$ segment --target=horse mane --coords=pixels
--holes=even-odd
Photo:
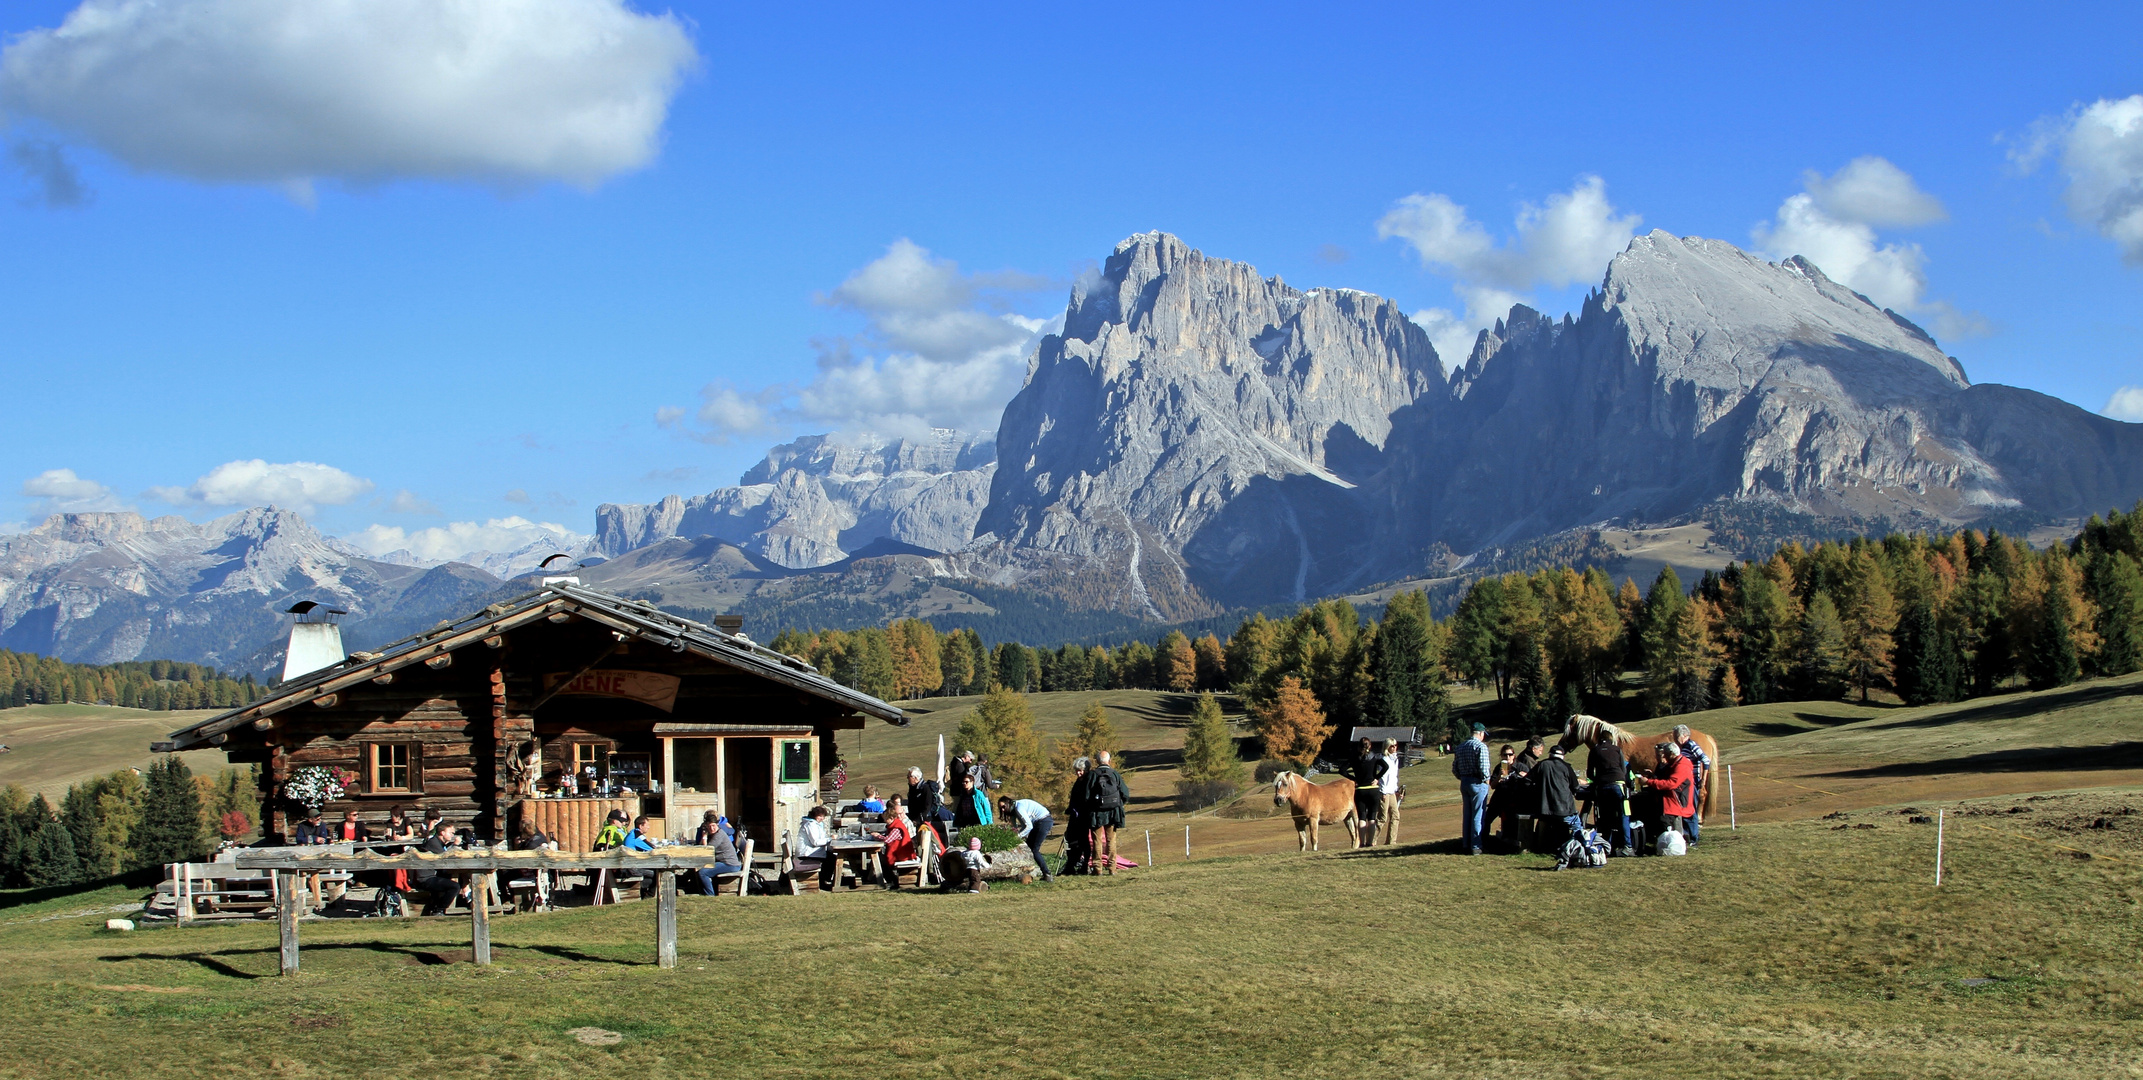
[[[1603,719],[1583,714],[1579,714],[1572,717],[1570,724],[1572,731],[1576,738],[1588,745],[1596,744],[1603,737],[1613,739],[1618,746],[1631,742],[1631,735]]]

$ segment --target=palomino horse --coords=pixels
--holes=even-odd
[[[1282,772],[1275,777],[1275,806],[1288,804],[1296,826],[1301,851],[1319,850],[1319,825],[1345,823],[1354,839],[1354,847],[1361,847],[1361,831],[1355,805],[1356,784],[1345,776],[1319,785],[1293,772]]]
[[[1628,732],[1596,717],[1579,714],[1571,716],[1559,745],[1566,753],[1581,743],[1589,747],[1612,738],[1618,745],[1627,761],[1641,773],[1648,773],[1657,761],[1656,746],[1673,740],[1671,730],[1654,735],[1639,735]],[[1697,806],[1697,818],[1700,823],[1708,813],[1719,759],[1716,742],[1709,736],[1692,728],[1691,736],[1713,764],[1705,776]]]

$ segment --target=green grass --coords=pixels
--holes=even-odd
[[[494,968],[465,964],[463,921],[306,923],[305,974],[276,978],[273,927],[247,924],[106,934],[94,918],[27,923],[25,916],[106,898],[90,895],[16,912],[0,929],[0,998],[13,1003],[0,1035],[0,1075],[399,1077],[448,1070],[461,1075],[937,1076],[1390,1076],[1719,1077],[2136,1076],[2143,876],[2134,865],[2046,858],[2033,844],[1993,837],[1959,847],[1939,892],[1927,880],[1932,837],[1924,826],[1840,831],[1805,821],[1707,838],[1704,853],[1684,860],[1619,861],[1600,871],[1550,873],[1542,858],[1469,858],[1405,848],[1376,853],[1216,858],[1109,879],[997,890],[983,897],[864,893],[745,901],[685,899],[678,970],[652,967],[652,912],[646,903],[496,921]],[[564,1032],[587,1025],[624,1033],[615,1048],[582,1047]]]
[[[158,757],[149,751],[150,742],[167,737],[169,732],[212,714],[206,711],[160,712],[91,705],[46,705],[0,710],[0,743],[12,748],[0,757],[0,786],[15,782],[56,802],[69,784],[124,768],[145,768]],[[221,750],[202,750],[181,755],[195,774],[213,773],[228,764]]]

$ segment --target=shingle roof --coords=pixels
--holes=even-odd
[[[362,654],[278,686],[270,696],[173,732],[169,740],[151,744],[155,752],[167,752],[204,744],[238,727],[298,706],[558,613],[578,614],[642,641],[701,656],[900,726],[909,724],[901,709],[835,682],[804,662],[697,622],[655,609],[652,605],[572,583],[559,582],[391,645],[378,654]]]

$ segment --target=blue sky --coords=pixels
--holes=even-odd
[[[0,430],[0,523],[32,524],[54,508],[128,506],[203,519],[267,492],[306,505],[326,531],[420,530],[520,516],[589,531],[596,504],[702,492],[733,481],[775,441],[827,428],[886,429],[991,416],[1028,335],[1060,312],[1067,286],[1131,233],[1157,228],[1295,283],[1374,290],[1463,336],[1468,308],[1517,295],[1554,314],[1570,309],[1606,263],[1598,244],[1653,227],[1741,243],[1856,243],[1976,380],[2028,386],[2097,411],[2143,376],[2142,243],[2119,213],[2143,183],[2143,134],[2098,146],[2078,134],[2094,118],[2119,135],[2123,102],[2143,92],[2143,6],[1692,5],[1258,6],[948,7],[932,12],[560,0],[521,5],[525,37],[499,44],[496,82],[427,87],[363,53],[421,40],[424,27],[382,27],[379,46],[331,25],[358,75],[304,56],[251,57],[266,0],[167,1],[221,35],[223,53],[190,58],[152,23],[103,31],[108,78],[73,85],[62,76],[87,45],[50,36],[77,3],[19,0],[0,9],[0,95],[12,168],[0,177],[0,365],[11,404]],[[1479,232],[1437,240],[1394,209],[1417,194],[1463,210]],[[585,122],[575,93],[635,105],[596,136],[547,130]],[[558,59],[548,45],[623,27],[631,46]],[[365,18],[393,22],[415,0],[381,0]],[[1585,219],[1554,249],[1557,207]],[[1538,209],[1533,250],[1515,224],[1526,206]],[[125,14],[129,0],[94,0],[91,15]]]

